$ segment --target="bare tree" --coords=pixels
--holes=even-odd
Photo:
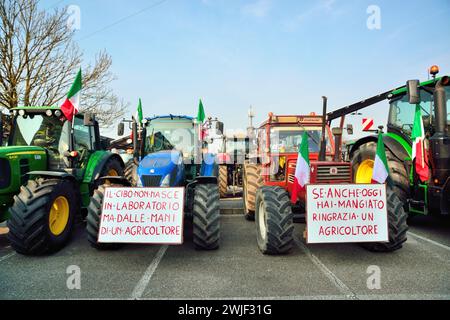
[[[68,25],[69,17],[66,9],[55,9],[51,13],[38,9],[38,0],[0,0],[0,106],[9,109],[22,105],[31,106],[46,106],[55,105],[61,102],[67,93],[79,68],[83,66],[83,87],[81,105],[83,111],[87,110],[96,113],[100,122],[103,126],[110,126],[113,122],[124,114],[127,106],[112,90],[109,85],[115,78],[110,69],[112,62],[111,56],[104,52],[100,52],[92,64],[83,64],[83,55],[74,39],[74,32]]]

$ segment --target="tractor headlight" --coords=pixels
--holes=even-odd
[[[50,117],[53,115],[52,110],[47,110],[46,113],[47,116]]]
[[[167,174],[163,179],[161,182],[161,185],[159,186],[164,187],[170,187],[170,174]]]
[[[25,110],[19,110],[19,115],[23,117],[25,114]]]

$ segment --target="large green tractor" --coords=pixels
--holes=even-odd
[[[99,132],[99,127],[94,117],[88,114],[75,116],[73,122],[66,119],[58,107],[20,107],[12,110],[11,131],[6,146],[0,148],[0,222],[7,220],[9,231],[8,237],[13,248],[19,253],[27,255],[38,255],[56,251],[64,246],[70,238],[76,216],[88,207],[92,194],[99,184],[104,182],[104,177],[122,176],[124,165],[119,156],[104,150]]]
[[[390,173],[390,182],[406,209],[412,214],[422,214],[437,213],[448,216],[450,209],[450,114],[447,107],[450,96],[450,79],[446,76],[439,78],[435,77],[438,71],[438,67],[433,67],[431,71],[434,79],[421,83],[417,80],[408,81],[407,85],[381,94],[335,111],[328,115],[328,122],[384,100],[388,99],[390,107],[387,124],[387,131],[383,136]],[[377,144],[377,136],[369,136],[356,141],[352,146],[350,152],[355,183],[371,183]],[[420,105],[423,119],[425,135],[425,145],[427,146],[429,163],[429,181],[421,181],[416,172],[412,157],[412,134],[414,123],[416,105]]]

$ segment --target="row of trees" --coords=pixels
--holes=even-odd
[[[26,106],[46,106],[57,105],[66,95],[81,65],[83,72],[82,111],[95,112],[102,126],[110,126],[114,121],[122,116],[127,108],[127,104],[114,93],[110,86],[112,81],[116,79],[111,71],[112,59],[110,55],[104,51],[97,53],[95,61],[88,63],[84,61],[82,52],[74,39],[75,31],[68,26],[69,16],[66,9],[55,9],[50,12],[38,8],[38,0],[0,0],[0,108],[10,109],[21,105]]]

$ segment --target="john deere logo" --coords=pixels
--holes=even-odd
[[[330,167],[330,174],[333,175],[337,174],[338,173],[338,169],[336,167],[332,167],[331,169]]]

